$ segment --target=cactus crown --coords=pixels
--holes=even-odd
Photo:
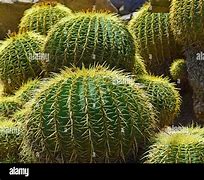
[[[34,5],[29,9],[25,11],[24,15],[19,25],[20,28],[19,29],[20,33],[22,31],[28,30],[26,31],[33,31],[37,33],[39,33],[46,36],[51,27],[61,20],[63,18],[72,15],[72,11],[68,8],[61,4],[54,2],[41,2],[43,3],[38,3]]]
[[[38,158],[40,162],[110,162],[127,161],[128,157],[137,153],[137,147],[144,143],[144,140],[148,138],[153,131],[155,124],[154,108],[143,91],[136,86],[133,80],[117,71],[111,71],[106,68],[99,66],[88,70],[84,68],[80,69],[76,68],[63,71],[43,87],[29,106],[31,110],[28,116],[28,121],[26,124],[28,141],[34,153],[40,152]]]
[[[65,66],[69,66],[74,65],[80,68],[83,64],[87,67],[91,64],[99,63],[103,65],[105,61],[111,67],[115,67],[124,69],[128,71],[132,71],[134,64],[134,60],[135,48],[134,41],[131,35],[128,31],[125,26],[122,22],[116,15],[105,12],[98,13],[94,12],[81,12],[71,17],[65,18],[58,23],[49,33],[44,47],[44,51],[50,54],[50,57],[48,67],[48,71],[59,71],[59,69]]]

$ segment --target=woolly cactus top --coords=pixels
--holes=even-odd
[[[24,30],[32,31],[45,35],[46,35],[50,28],[62,19],[63,18],[72,15],[72,11],[68,8],[61,4],[54,2],[42,2],[34,5],[29,9],[25,11],[23,18],[21,20],[19,27],[20,27],[20,31],[26,31]]]

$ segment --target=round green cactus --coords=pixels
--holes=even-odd
[[[136,78],[136,82],[140,84],[142,89],[146,91],[149,96],[151,100],[151,102],[154,106],[156,108],[159,121],[159,125],[161,128],[165,126],[171,125],[179,113],[180,111],[181,99],[179,93],[175,87],[174,84],[170,83],[168,79],[166,78],[144,75],[137,79]]]
[[[136,13],[128,24],[128,28],[132,34],[135,40],[136,44],[136,50],[139,55],[141,55],[144,60],[144,62],[148,71],[156,75],[169,74],[169,67],[172,61],[176,58],[182,57],[181,51],[181,47],[175,42],[173,34],[170,28],[169,17],[169,13],[153,13],[149,12],[149,3],[143,7]]]
[[[170,73],[173,79],[174,80],[178,80],[178,79],[182,81],[187,80],[188,76],[187,72],[187,68],[186,63],[184,59],[176,59],[172,64],[170,68]]]
[[[94,64],[103,64],[105,63],[111,67],[115,67],[127,70],[131,72],[134,66],[135,52],[135,47],[133,38],[129,32],[119,18],[112,14],[104,13],[88,12],[86,13],[79,13],[75,16],[63,19],[49,32],[44,48],[45,53],[49,53],[50,56],[47,68],[48,71],[57,71],[64,66],[71,66],[73,65],[79,67],[83,64],[87,67]]]
[[[19,27],[20,27],[20,31],[24,31],[26,30],[31,31],[42,34],[43,35],[47,35],[48,32],[52,27],[54,25],[62,19],[62,18],[67,17],[72,15],[72,11],[68,8],[61,4],[54,2],[42,2],[34,5],[29,9],[25,11],[23,18],[21,20]]]
[[[182,127],[184,128],[169,128],[163,132],[159,133],[154,140],[155,142],[151,145],[147,154],[144,158],[146,159],[146,163],[204,163],[204,137],[199,134],[201,133],[197,131],[198,129],[197,130],[196,128],[197,133],[192,131],[194,130],[188,128]]]
[[[137,87],[133,80],[117,71],[112,71],[100,66],[88,70],[84,68],[80,69],[67,69],[53,79],[43,87],[29,106],[31,112],[28,115],[28,120],[26,124],[27,134],[26,136],[31,148],[39,162],[56,162],[60,163],[71,162],[125,162],[132,154],[136,158],[138,147],[143,146],[145,142],[154,131],[156,122],[154,108],[145,94],[144,91]]]
[[[0,100],[0,116],[9,117],[11,117],[14,113],[20,109],[21,109],[21,103],[17,98],[13,97],[1,97]]]
[[[35,58],[36,54],[41,52],[42,45],[44,41],[44,38],[35,34],[31,32],[27,32],[27,33],[18,34],[7,39],[0,48],[0,78],[2,82],[4,85],[4,93],[14,93],[15,89],[16,90],[24,83],[30,78],[33,78],[39,76],[42,71],[41,68],[41,61]]]
[[[185,44],[192,43],[199,41],[203,41],[204,39],[204,34],[203,30],[204,22],[204,15],[203,11],[204,7],[204,4],[202,0],[198,0],[194,1],[190,0],[172,0],[172,3],[170,11],[170,19],[172,30],[177,40],[181,43],[185,45]]]
[[[11,121],[6,119],[2,119],[2,116],[0,119],[0,163],[7,163],[5,162],[12,163],[16,163],[18,159],[19,147],[22,140],[20,125]]]

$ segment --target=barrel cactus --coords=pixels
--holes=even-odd
[[[137,53],[141,55],[146,65],[149,72],[158,75],[163,75],[161,74],[169,75],[169,67],[171,63],[175,58],[179,58],[183,56],[182,54],[181,47],[175,42],[173,34],[170,28],[169,17],[169,13],[153,13],[149,12],[149,4],[146,4],[134,15],[132,19],[129,23],[128,27],[130,31],[134,37],[136,44],[136,49]]]
[[[54,25],[62,19],[62,18],[71,16],[72,15],[72,11],[68,8],[61,4],[54,2],[41,2],[34,5],[29,9],[24,12],[24,15],[21,20],[19,27],[20,27],[20,31],[26,31],[24,30],[32,31],[38,33],[39,33],[42,35],[47,35],[48,32],[52,27]]]
[[[204,4],[202,0],[193,0],[195,1],[189,0],[172,0],[172,3],[170,11],[170,19],[172,30],[177,40],[182,44],[187,44],[199,41],[204,40],[204,34],[203,30],[204,22],[204,14],[203,7],[204,9]]]
[[[35,34],[31,32],[27,32],[27,33],[18,34],[11,37],[4,41],[3,45],[0,48],[0,78],[2,82],[4,85],[4,92],[7,93],[11,94],[30,78],[33,78],[39,76],[42,71],[41,68],[41,61],[39,61],[36,57],[35,59],[36,54],[40,53],[44,39],[44,38]]]
[[[14,113],[20,109],[21,109],[21,103],[17,98],[13,97],[1,97],[0,100],[0,116],[7,117],[11,117]]]
[[[2,116],[0,119],[0,163],[16,163],[18,160],[19,147],[22,140],[21,131],[19,127],[20,127],[20,125],[16,123],[6,119],[2,119]]]
[[[140,84],[141,88],[143,88],[147,93],[150,96],[151,102],[155,107],[156,108],[159,121],[158,124],[161,128],[165,126],[171,125],[179,113],[180,111],[181,99],[179,93],[172,82],[171,84],[167,78],[166,78],[144,75],[137,79],[136,78],[136,82]]]
[[[48,71],[57,71],[64,66],[69,66],[74,65],[80,68],[84,64],[87,68],[91,64],[104,64],[105,61],[110,67],[115,67],[127,70],[128,71],[132,71],[134,64],[135,48],[134,41],[131,35],[119,18],[112,14],[104,13],[89,12],[85,13],[79,13],[75,16],[67,18],[65,18],[55,25],[49,33],[45,43],[44,50],[45,53],[49,53],[49,60],[47,68]]]
[[[159,133],[154,140],[155,142],[150,147],[148,152],[145,157],[146,161],[146,163],[204,163],[204,139],[202,135],[201,136],[199,132],[193,132],[193,130],[188,130],[190,129],[184,127],[182,128],[169,128],[164,131]]]
[[[174,80],[178,80],[178,79],[182,81],[182,80],[186,80],[188,75],[187,73],[187,69],[185,60],[183,59],[175,59],[170,68],[170,72],[171,76],[173,79]]]
[[[59,74],[47,83],[36,96],[31,104],[29,105],[30,111],[28,115],[28,120],[26,124],[27,134],[26,136],[30,146],[39,162],[54,162],[61,163],[72,162],[88,163],[97,162],[123,162],[127,161],[129,157],[135,158],[137,154],[137,148],[144,144],[150,135],[154,132],[155,124],[156,123],[154,109],[148,98],[142,90],[138,88],[132,79],[118,71],[112,71],[100,66],[88,70],[84,68],[80,69],[67,69]]]

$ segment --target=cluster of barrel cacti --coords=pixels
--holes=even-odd
[[[5,40],[0,47],[0,79],[3,85],[3,93],[0,100],[0,143],[4,145],[0,147],[0,162],[28,162],[61,163],[127,162],[133,160],[137,163],[143,151],[157,132],[165,127],[173,124],[180,111],[181,99],[178,90],[170,80],[161,76],[152,76],[151,72],[168,74],[170,65],[174,59],[182,57],[179,45],[175,41],[170,25],[168,14],[151,14],[148,10],[148,4],[143,7],[127,26],[117,15],[106,12],[83,12],[73,13],[69,8],[57,3],[38,3],[26,11],[19,26],[19,32]],[[196,131],[177,144],[180,148],[185,140],[189,139],[186,145],[196,147],[189,153],[191,157],[181,156],[182,160],[173,159],[170,161],[164,160],[164,162],[186,162],[186,158],[193,162],[202,162],[199,152],[203,147],[201,141],[197,142],[199,138]],[[149,154],[146,162],[159,162],[159,154],[154,154],[154,149],[159,147],[169,137],[161,137],[161,141],[156,138],[157,144],[150,146]],[[172,76],[181,77],[183,72],[181,68],[182,62],[178,61],[176,67],[172,65],[171,72]],[[166,149],[161,149],[161,153],[166,153]],[[172,150],[175,155],[177,147]],[[200,150],[196,148],[197,143]]]

